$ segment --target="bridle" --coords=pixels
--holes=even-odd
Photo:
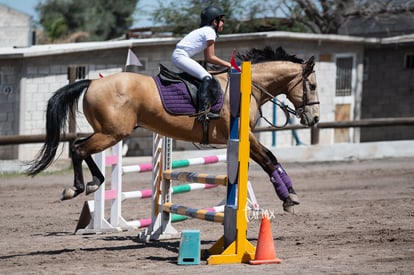
[[[320,101],[308,101],[308,94],[309,90],[308,89],[309,81],[308,76],[315,71],[308,71],[305,66],[307,64],[303,63],[302,66],[302,76],[300,81],[293,86],[291,90],[302,82],[302,92],[303,90],[302,99],[302,105],[294,109],[283,103],[256,82],[252,81],[252,86],[265,95],[269,96],[269,101],[276,105],[280,107],[283,112],[285,113],[286,119],[285,123],[281,126],[277,126],[272,123],[266,118],[262,114],[261,106],[259,106],[259,111],[260,115],[255,125],[259,119],[262,118],[268,123],[274,127],[278,128],[282,128],[286,126],[289,122],[289,113],[299,118],[304,115],[305,111],[305,107],[311,105],[320,104]],[[254,97],[257,103],[259,101],[252,92],[253,99]]]

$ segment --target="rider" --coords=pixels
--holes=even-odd
[[[224,23],[224,12],[222,8],[215,6],[210,6],[202,10],[200,17],[201,17],[201,23],[200,28],[194,30],[185,36],[182,40],[178,42],[175,49],[172,54],[172,64],[179,69],[202,81],[201,82],[198,96],[199,112],[204,112],[209,108],[207,100],[208,99],[209,87],[212,80],[212,76],[204,67],[191,58],[195,55],[204,51],[204,55],[205,61],[213,64],[231,68],[231,64],[228,62],[221,59],[215,55],[215,40],[223,29]],[[205,118],[210,119],[215,119],[219,118],[219,114],[208,113]]]

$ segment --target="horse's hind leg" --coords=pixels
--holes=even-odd
[[[84,192],[85,188],[84,182],[83,173],[82,163],[83,159],[78,153],[76,149],[78,145],[84,141],[84,139],[80,139],[75,141],[72,145],[71,150],[71,155],[72,163],[74,174],[74,182],[73,187],[69,187],[64,189],[61,196],[61,200],[66,200],[74,198],[80,194]]]
[[[112,136],[99,133],[94,133],[94,134],[86,138],[78,140],[73,144],[71,149],[73,169],[74,171],[74,183],[73,187],[67,188],[63,191],[62,200],[71,199],[82,193],[85,189],[82,167],[82,161],[85,160],[92,175],[92,181],[87,183],[86,190],[86,195],[95,192],[104,181],[104,176],[101,172],[92,158],[91,155],[102,151],[120,141]]]
[[[92,181],[87,183],[85,193],[87,195],[94,192],[98,190],[100,186],[104,181],[105,180],[104,176],[101,172],[100,170],[91,156],[88,156],[85,160],[91,172],[92,176]]]

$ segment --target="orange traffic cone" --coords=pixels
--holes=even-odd
[[[276,254],[272,232],[269,219],[266,214],[262,219],[258,240],[256,248],[255,259],[250,261],[250,264],[256,265],[259,264],[282,263],[282,260],[277,258]]]

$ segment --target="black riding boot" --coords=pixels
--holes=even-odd
[[[199,108],[199,112],[205,112],[209,106],[208,99],[209,89],[212,79],[211,77],[207,76],[203,78],[199,88],[199,94],[198,98]],[[209,119],[216,119],[221,118],[219,114],[212,113],[210,112],[206,114],[204,118]]]

